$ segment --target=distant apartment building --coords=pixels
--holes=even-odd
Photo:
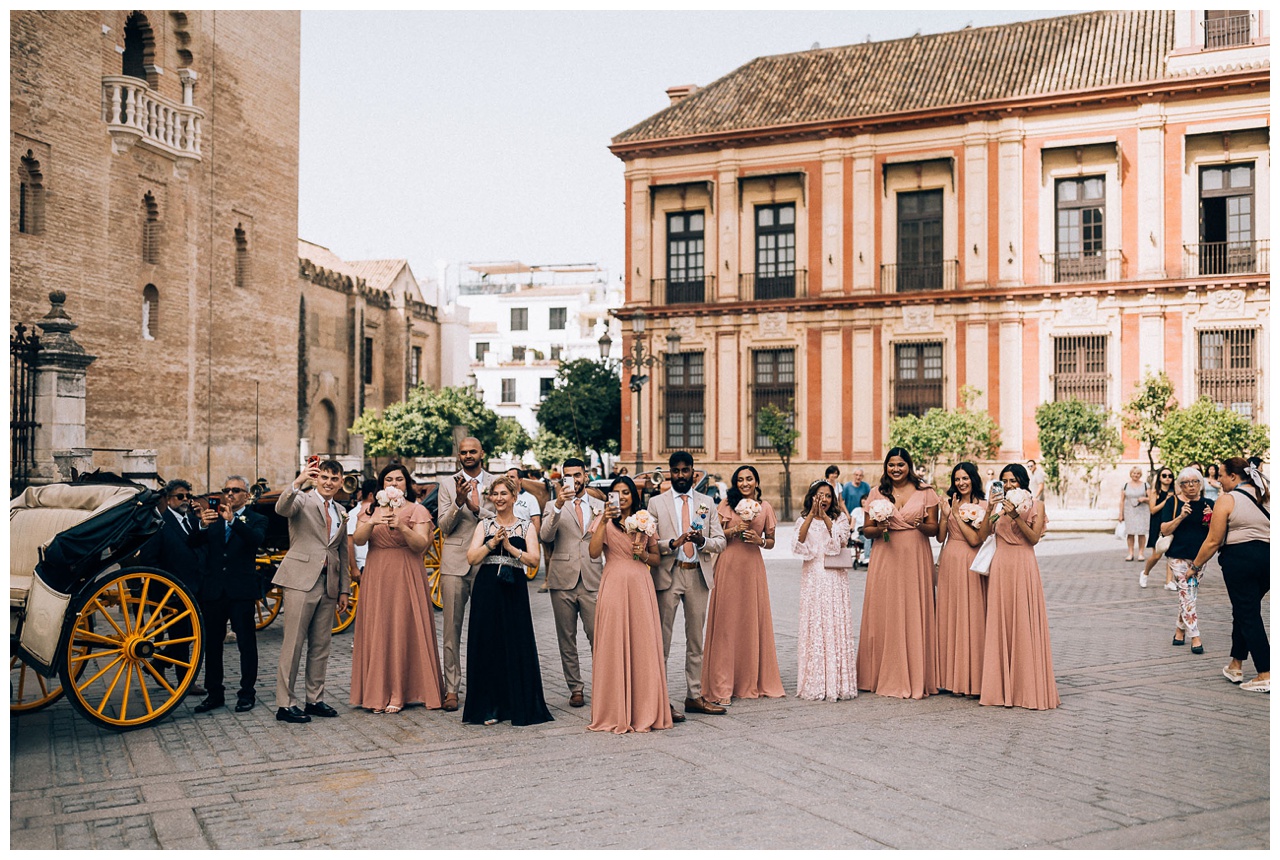
[[[600,360],[599,338],[609,330],[615,358],[620,356],[621,328],[609,313],[622,305],[622,284],[608,282],[606,273],[595,264],[555,265],[527,265],[517,262],[466,264],[457,291],[457,304],[467,309],[469,316],[469,353],[474,383],[482,392],[484,402],[500,415],[515,418],[531,433],[536,433],[538,405],[553,388],[560,361],[584,358]]]
[[[646,347],[661,353],[669,331],[680,333],[679,350],[641,391],[645,464],[664,462],[670,449],[691,449],[712,472],[773,458],[754,418],[767,402],[792,411],[801,434],[793,467],[801,478],[818,477],[828,462],[874,464],[877,474],[893,417],[958,406],[962,386],[973,386],[1003,429],[1003,461],[1037,456],[1036,405],[1074,396],[1118,412],[1147,370],[1164,370],[1184,405],[1203,395],[1265,423],[1269,416],[1269,17],[1262,11],[1106,11],[758,58],[704,87],[672,87],[669,107],[616,136],[610,148],[626,165],[626,305],[618,314],[630,349],[632,311],[644,309]],[[623,381],[623,462],[636,457],[636,400]],[[1127,437],[1125,457],[1136,461],[1140,445]],[[769,469],[765,486],[776,492],[777,469]]]

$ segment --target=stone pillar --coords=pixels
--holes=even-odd
[[[151,483],[158,489],[164,485],[156,471],[157,451],[153,449],[132,449],[122,455],[123,462],[122,477],[137,483]]]
[[[78,327],[68,316],[63,306],[66,299],[64,291],[56,290],[49,294],[52,309],[36,324],[41,330],[41,349],[38,355],[35,376],[35,412],[37,423],[34,446],[34,468],[30,483],[40,485],[71,479],[71,473],[61,474],[53,452],[58,451],[60,460],[70,465],[75,462],[84,463],[86,449],[86,417],[85,405],[87,368],[97,357],[88,354],[69,334]]]

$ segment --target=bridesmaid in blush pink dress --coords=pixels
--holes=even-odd
[[[865,588],[857,667],[859,689],[900,698],[920,698],[937,693],[937,656],[934,593],[934,562],[928,538],[938,535],[938,496],[917,477],[908,451],[897,446],[888,452],[880,485],[870,492],[868,518],[862,534],[875,540]],[[891,501],[893,512],[886,521],[876,521],[874,514],[879,500]]]
[[[857,696],[857,661],[851,613],[847,569],[825,567],[825,557],[846,548],[850,530],[849,520],[842,510],[833,486],[824,480],[811,485],[803,503],[806,513],[797,523],[792,545],[792,552],[802,560],[798,641],[798,671],[797,694],[799,698],[815,701],[849,699]]]
[[[989,573],[987,615],[980,704],[1033,709],[1052,709],[1060,705],[1053,669],[1047,615],[1042,584],[1034,547],[1043,535],[1047,521],[1043,504],[1035,501],[1029,511],[1019,512],[1007,499],[1008,492],[1016,488],[1029,489],[1029,476],[1022,464],[1010,464],[1000,474],[1006,488],[1006,498],[999,506],[1000,515],[994,527],[997,542]]]
[[[731,698],[781,697],[785,695],[778,667],[765,565],[760,550],[773,547],[776,518],[769,503],[759,500],[759,477],[755,467],[744,465],[735,470],[725,502],[720,503],[719,512],[727,541],[726,547],[715,563],[715,586],[710,593],[703,652],[702,686],[704,697],[721,705],[729,706]],[[761,510],[750,523],[744,522],[735,509],[743,499],[758,501]]]
[[[618,506],[607,503],[602,516],[594,518],[589,551],[593,559],[604,555],[605,561],[597,597],[592,665],[592,720],[587,729],[621,734],[673,727],[662,643],[662,630],[651,568],[660,561],[656,538],[639,533],[630,536],[620,524],[637,509],[639,495],[630,477],[617,478],[608,490],[619,495]]]
[[[980,478],[976,465],[963,461],[953,469],[947,497],[950,503],[945,512],[946,529],[941,538],[944,542],[939,558],[936,604],[938,669],[938,687],[956,696],[977,696],[980,692],[987,597],[987,577],[971,572],[970,567],[986,534],[986,507]],[[975,527],[960,518],[960,506],[974,504],[983,510],[982,518]]]

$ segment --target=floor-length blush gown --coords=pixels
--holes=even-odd
[[[714,701],[726,701],[735,698],[781,697],[785,695],[778,665],[765,566],[760,547],[742,541],[741,537],[732,537],[716,561],[714,583],[709,600],[703,653],[702,690],[704,697]],[[761,502],[761,513],[748,526],[758,534],[772,533],[776,527],[776,516],[768,502]],[[725,529],[740,524],[743,520],[725,503],[721,503],[718,510]]]
[[[1052,709],[1060,705],[1053,669],[1047,615],[1040,573],[1033,546],[1007,514],[996,521],[995,532],[997,543],[988,578],[988,597],[980,704],[1015,706],[1033,709]],[[1026,516],[1031,527],[1045,514],[1043,506],[1037,502]]]
[[[980,692],[987,597],[987,577],[969,571],[978,549],[967,542],[955,508],[959,505],[954,505],[946,522],[947,538],[939,556],[936,604],[938,669],[937,687],[952,693],[977,696]]]
[[[818,701],[855,698],[857,694],[857,660],[848,582],[848,569],[825,568],[824,558],[846,547],[850,529],[848,517],[842,513],[835,518],[830,531],[822,520],[815,518],[810,524],[804,542],[798,539],[805,518],[797,520],[792,546],[792,553],[802,559],[798,640],[798,669],[797,694],[799,698]]]
[[[421,703],[432,709],[441,707],[443,684],[435,633],[434,614],[423,585],[423,554],[410,549],[402,533],[414,525],[431,523],[431,516],[421,504],[406,503],[396,511],[399,531],[380,524],[374,525],[360,588],[352,666],[350,704],[375,710]],[[358,513],[360,523],[371,519],[366,505]]]
[[[662,644],[662,631],[653,579],[648,565],[632,556],[632,537],[613,522],[609,521],[600,526],[606,529],[604,551],[605,562],[597,596],[592,664],[591,730],[621,733],[672,728],[672,722]],[[648,552],[656,552],[656,538],[650,537],[647,543]]]
[[[890,539],[876,538],[867,575],[859,642],[857,672],[860,690],[901,698],[920,698],[937,693],[936,625],[933,578],[934,564],[928,537],[914,525],[925,516],[927,508],[939,505],[937,495],[932,488],[918,489],[888,521]],[[884,497],[876,487],[868,497],[873,502]]]

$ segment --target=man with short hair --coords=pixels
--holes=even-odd
[[[487,495],[495,477],[483,469],[484,451],[478,439],[469,436],[461,441],[458,456],[461,469],[451,477],[440,482],[437,505],[439,526],[444,536],[441,561],[443,668],[445,695],[442,707],[446,712],[459,710],[458,694],[461,682],[460,641],[466,608],[477,569],[467,562],[466,555],[474,532],[481,518],[495,515]]]
[[[570,692],[570,707],[582,707],[585,703],[577,646],[578,622],[580,618],[590,646],[594,644],[594,616],[602,569],[602,560],[590,558],[588,538],[591,525],[603,512],[604,504],[586,494],[585,462],[577,458],[569,458],[564,463],[562,474],[573,480],[573,490],[559,485],[555,500],[547,502],[541,518],[540,539],[554,548],[548,563],[548,582],[565,680]]]
[[[1034,500],[1043,502],[1045,491],[1045,477],[1043,472],[1038,469],[1036,460],[1030,459],[1027,464],[1029,476],[1029,489],[1032,494]]]
[[[176,479],[168,482],[161,492],[161,526],[139,552],[139,563],[164,570],[174,575],[198,598],[203,577],[203,560],[199,550],[199,519],[191,510],[192,486],[186,480]],[[152,661],[152,667],[164,675],[170,667],[177,667],[176,677],[181,680],[185,667],[190,666],[191,650],[189,641],[160,647],[158,659]],[[166,639],[189,640],[195,632],[190,618],[182,618],[175,622],[164,635]],[[206,690],[194,682],[187,690],[194,695],[206,695]],[[163,592],[153,595],[157,601],[164,597]]]
[[[715,715],[727,713],[725,708],[707,701],[701,694],[703,636],[709,595],[714,583],[712,555],[725,550],[726,540],[716,507],[711,497],[693,491],[694,463],[692,455],[685,451],[676,451],[669,458],[671,490],[650,498],[648,509],[657,519],[660,563],[653,571],[663,635],[664,661],[668,659],[677,605],[684,603],[686,646],[685,668],[687,692],[684,704],[686,710]],[[681,722],[686,718],[671,707],[673,722]]]
[[[258,550],[265,539],[268,521],[266,517],[249,509],[248,483],[242,476],[232,475],[226,479],[217,508],[209,507],[202,510],[193,545],[203,547],[204,564],[200,601],[205,631],[205,676],[206,698],[194,708],[196,713],[204,713],[225,705],[223,654],[224,632],[229,621],[234,633],[240,657],[241,675],[235,711],[250,711],[256,703],[256,683],[258,671],[255,607],[264,590],[262,577],[258,576],[256,561]]]
[[[276,694],[277,720],[295,724],[310,723],[312,716],[336,717],[339,713],[323,700],[335,611],[346,611],[351,587],[347,553],[346,516],[333,498],[342,484],[342,466],[331,459],[318,463],[311,461],[276,501],[275,511],[289,520],[289,550],[276,571],[273,583],[283,588],[284,635],[277,674]],[[305,675],[305,707],[299,709],[295,683],[304,644],[307,652]],[[315,489],[303,491],[309,483]]]
[[[870,486],[864,479],[864,472],[862,468],[856,466],[851,473],[852,480],[844,484],[841,493],[841,499],[850,515],[861,506],[861,500],[870,493]]]

